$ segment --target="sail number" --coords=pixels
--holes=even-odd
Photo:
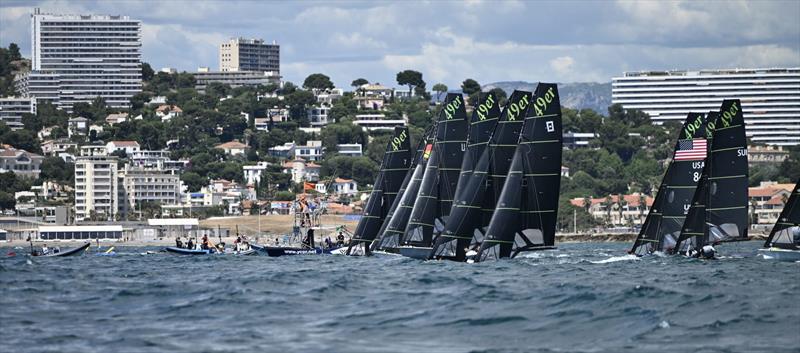
[[[478,106],[477,110],[477,114],[480,121],[486,120],[487,118],[486,114],[487,115],[489,111],[493,107],[495,103],[495,99],[494,94],[489,94],[484,102]]]
[[[400,147],[403,142],[407,139],[407,130],[403,130],[400,134],[400,135],[393,138],[391,142],[391,146],[393,151],[397,151]]]
[[[747,149],[738,149],[737,154],[738,158],[739,157],[747,156]]]
[[[701,127],[703,118],[703,115],[697,115],[696,119],[692,122],[689,123],[684,130],[684,134],[686,139],[692,139],[694,135],[695,132]]]
[[[513,121],[517,119],[521,113],[525,111],[529,104],[529,95],[524,95],[519,101],[509,104],[509,111],[507,115],[509,121]]]
[[[457,109],[461,106],[463,98],[459,95],[457,95],[454,100],[447,104],[445,108],[446,119],[448,120],[452,120],[454,114]]]
[[[543,116],[548,107],[555,97],[555,92],[554,87],[551,86],[543,96],[536,99],[534,106],[536,116]]]

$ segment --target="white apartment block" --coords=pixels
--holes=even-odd
[[[339,154],[345,156],[358,157],[363,155],[363,147],[359,142],[354,144],[337,144],[337,149]]]
[[[394,130],[394,128],[399,126],[401,127],[407,125],[407,119],[386,119],[385,114],[358,114],[353,121],[353,124],[361,127],[363,131],[384,130]]]
[[[91,157],[77,157],[75,163],[75,221],[81,221],[88,220],[93,213],[98,220],[113,220],[118,213],[119,207],[119,183],[118,162],[116,157],[93,156]]]
[[[246,165],[242,167],[245,181],[247,185],[253,185],[261,182],[262,174],[268,167],[270,163],[264,162],[259,162],[255,165]]]
[[[280,69],[280,46],[274,41],[270,44],[265,43],[263,39],[232,38],[228,41],[220,44],[219,53],[220,71],[226,72],[231,71],[268,71],[273,72],[278,76]]]
[[[144,204],[175,205],[180,204],[181,200],[181,183],[179,175],[155,169],[142,168],[135,167],[125,169],[122,175],[124,190],[125,202],[120,211],[122,214],[135,215],[139,212]]]
[[[747,127],[747,134],[754,142],[778,145],[800,145],[800,68],[773,68],[769,69],[743,69],[721,70],[627,72],[621,77],[612,78],[612,103],[618,103],[627,109],[639,109],[649,114],[654,122],[661,123],[667,121],[682,121],[688,112],[705,112],[718,110],[723,99],[740,99]]]
[[[296,159],[301,158],[307,161],[318,161],[322,159],[323,153],[322,141],[316,140],[308,140],[305,146],[296,146],[294,150],[294,158]]]
[[[6,97],[2,97],[0,100],[0,122],[4,123],[13,130],[15,130],[23,128],[22,115],[26,113],[32,114],[36,114],[36,100],[32,98]]]
[[[115,108],[128,108],[130,98],[141,91],[142,86],[141,69],[141,22],[125,16],[45,14],[36,9],[31,16],[32,62],[32,73],[18,81],[21,91],[32,97],[54,100],[60,108],[70,111],[75,102],[90,102],[98,96],[104,98],[108,106]],[[56,86],[58,94],[54,97]]]
[[[196,80],[195,89],[200,93],[205,93],[205,89],[210,83],[215,82],[229,85],[233,88],[244,86],[253,86],[273,84],[279,84],[281,76],[276,72],[268,71],[227,71],[223,72],[217,71],[209,71],[204,69],[192,74]]]

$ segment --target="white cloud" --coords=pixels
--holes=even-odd
[[[561,74],[567,74],[571,70],[573,65],[575,61],[572,57],[568,56],[561,56],[550,60],[550,67],[557,72]]]

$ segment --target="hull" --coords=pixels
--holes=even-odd
[[[166,251],[172,253],[183,255],[206,255],[212,253],[212,251],[210,250],[195,250],[173,247],[166,247]]]
[[[70,250],[64,251],[62,251],[58,253],[53,253],[46,255],[40,255],[36,257],[58,257],[77,256],[82,255],[85,249],[86,249],[92,244],[88,243],[85,243],[85,244],[79,247]]]
[[[424,260],[426,260],[432,251],[432,247],[422,247],[406,246],[402,246],[398,248],[400,255],[407,257]]]
[[[792,261],[790,262],[800,261],[800,250],[791,250],[776,248],[769,248],[765,249],[759,249],[758,252],[765,259],[771,260],[786,261]]]
[[[312,249],[295,247],[279,247],[263,246],[258,250],[265,252],[268,256],[273,257],[287,256],[304,255],[319,255],[330,254],[340,248],[325,249],[318,247]]]

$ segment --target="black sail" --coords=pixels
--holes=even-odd
[[[435,239],[431,257],[461,261],[465,260],[465,249],[472,238],[474,229],[482,227],[481,220],[481,204],[489,162],[489,154],[487,148],[501,113],[498,103],[494,94],[490,92],[481,95],[474,109],[470,123],[467,148],[462,163],[455,199],[443,232]],[[472,173],[477,170],[477,174]]]
[[[748,227],[748,165],[745,126],[739,99],[723,101],[721,110],[713,123],[709,120],[707,128],[714,137],[710,139],[706,163],[688,215],[675,248],[680,252],[692,247],[698,250],[705,244],[721,242],[746,240]]]
[[[396,127],[393,135],[388,143],[381,166],[368,200],[347,251],[346,255],[366,255],[370,244],[374,239],[383,223],[391,205],[400,188],[411,161],[410,139],[407,127]]]
[[[763,247],[774,247],[795,250],[799,250],[800,238],[800,180],[798,180],[776,223]]]
[[[555,231],[560,185],[561,159],[563,145],[560,102],[556,84],[540,83],[530,104],[524,107],[524,126],[502,191],[487,231],[485,239],[478,252],[477,259],[483,261],[515,256],[521,252],[553,247],[555,243]]]
[[[689,113],[680,132],[673,151],[672,160],[668,167],[651,208],[634,243],[630,252],[641,255],[658,251],[669,253],[675,246],[701,176],[707,153],[707,143],[705,130],[706,120],[705,114],[695,113]]]
[[[450,211],[455,191],[466,142],[467,125],[465,105],[461,94],[448,94],[438,118],[433,151],[425,170],[403,238],[403,245],[422,247],[431,247],[434,230],[440,231]]]
[[[396,196],[393,201],[379,230],[376,237],[369,248],[369,251],[373,251],[378,248],[378,244],[380,244],[383,236],[391,220],[399,206],[402,200],[402,198],[408,188],[413,176],[416,167],[422,160],[423,153],[427,142],[424,136],[419,142],[412,162],[407,171]]]
[[[423,151],[418,157],[416,165],[413,169],[410,180],[407,187],[400,197],[400,201],[391,217],[388,218],[383,231],[379,233],[380,240],[376,242],[373,250],[389,250],[397,248],[400,244],[402,237],[404,233],[409,219],[423,179],[424,172],[431,158],[433,146],[433,135],[426,137]]]

